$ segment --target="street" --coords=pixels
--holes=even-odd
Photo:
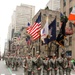
[[[0,75],[23,75],[23,68],[18,68],[18,71],[12,71],[12,69],[7,67],[8,66],[6,66],[4,61],[0,61]]]
[[[23,75],[23,68],[18,68],[18,71],[12,71],[12,69],[7,67],[6,68],[5,61],[2,61],[1,59],[0,64],[0,75]],[[73,70],[71,74],[71,75],[75,75],[75,72]],[[66,75],[65,73],[64,75]]]

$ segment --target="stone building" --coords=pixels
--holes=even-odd
[[[42,27],[40,28],[43,28],[44,24],[45,26],[47,15],[49,20],[48,23],[49,25],[54,19],[56,16],[56,20],[57,28],[56,26],[57,31],[56,34],[60,33],[59,32],[60,26],[60,13],[58,11],[54,11],[47,9],[42,9],[40,10],[39,10],[37,14],[33,17],[32,22],[33,24],[35,22],[38,17],[38,16],[41,12],[41,25]],[[56,46],[52,43],[51,47],[48,49],[47,45],[42,45],[41,42],[41,38],[39,42],[39,38],[38,40],[34,41],[32,52],[33,57],[36,53],[36,51],[38,51],[39,50],[42,57],[44,57],[44,55],[49,55],[54,52],[55,52],[55,47],[53,46]],[[50,42],[49,45],[50,47]],[[50,53],[49,54],[49,52],[50,52]]]
[[[75,47],[74,45],[75,43],[75,29],[71,22],[73,21],[68,21],[66,26],[72,28],[73,28],[74,33],[71,35],[67,36],[67,40],[64,41],[66,41],[65,44],[65,48],[66,46],[65,50],[67,55],[72,55],[72,59],[73,57],[75,60],[75,49],[74,51]],[[60,0],[60,9],[61,7],[60,11],[68,17],[69,17],[69,15],[72,10],[73,6],[75,6],[75,1],[73,0]]]

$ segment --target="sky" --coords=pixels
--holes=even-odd
[[[0,0],[0,50],[2,55],[4,51],[4,45],[7,38],[8,28],[8,27],[10,24],[11,23],[11,19],[13,12],[16,8],[16,6],[20,6],[22,4],[26,4],[35,6],[35,12],[36,14],[39,10],[40,9],[44,9],[49,0]]]

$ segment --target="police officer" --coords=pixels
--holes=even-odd
[[[71,61],[71,56],[69,56],[67,57],[67,61],[66,68],[67,66],[66,71],[66,75],[71,75],[71,69],[74,69],[74,66],[72,62]]]
[[[37,74],[39,75],[43,75],[43,61],[39,53],[39,51],[37,51],[36,56],[36,60],[37,70]]]
[[[51,60],[50,59],[51,65],[51,75],[57,75],[58,66],[57,59],[55,54],[53,54]]]

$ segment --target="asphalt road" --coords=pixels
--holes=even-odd
[[[23,75],[23,68],[18,68],[18,71],[12,71],[12,69],[7,67],[8,66],[6,66],[4,61],[0,61],[0,75]]]

